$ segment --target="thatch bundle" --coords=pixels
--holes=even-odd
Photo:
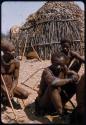
[[[45,59],[49,59],[52,53],[56,51],[60,51],[61,45],[60,43],[61,39],[66,39],[70,40],[72,44],[71,49],[76,50],[80,52],[81,50],[81,46],[84,40],[84,13],[80,8],[80,7],[73,2],[57,2],[53,1],[55,2],[47,2],[35,13],[27,17],[25,24],[21,27],[20,33],[19,31],[18,46],[20,47],[19,51],[20,50],[22,54],[25,44],[25,42],[27,42],[26,49],[26,55],[30,50],[32,44],[36,50],[41,58]]]
[[[83,20],[84,16],[82,16],[83,11],[80,9],[80,7],[73,2],[46,2],[44,6],[38,10],[35,14],[30,15],[27,19],[26,24],[25,22],[24,27],[28,25],[30,25],[31,22],[36,21],[36,22],[46,20],[59,19],[57,20],[64,19],[76,19],[81,22]]]

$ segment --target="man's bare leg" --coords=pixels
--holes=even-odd
[[[20,99],[27,99],[28,98],[28,94],[29,94],[26,90],[18,86],[18,87],[15,88],[14,93],[14,97],[16,97]]]
[[[58,89],[55,89],[51,90],[51,100],[55,107],[56,111],[60,114],[62,114],[63,110],[62,112],[63,107],[62,109],[63,105],[62,107],[62,102],[60,94]]]
[[[47,106],[47,109],[51,102],[52,102],[55,107],[56,111],[60,114],[62,114],[62,103],[60,94],[57,88],[56,90],[55,87],[53,90],[53,88],[49,86],[42,97],[39,102],[40,107],[42,107],[46,108]]]

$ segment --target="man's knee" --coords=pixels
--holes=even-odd
[[[22,98],[27,99],[29,94],[25,89],[22,95]]]
[[[15,91],[14,92],[14,96],[21,99],[27,99],[29,94],[26,90],[20,87],[16,87]]]
[[[53,94],[57,95],[55,94],[60,94],[61,90],[61,88],[59,87],[55,87],[51,86],[49,88],[49,92],[50,96]]]
[[[53,89],[55,90],[51,91],[51,100],[55,107],[57,112],[60,114],[62,114],[63,110],[61,109],[63,109],[61,97],[59,89]]]

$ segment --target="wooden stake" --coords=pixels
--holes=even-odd
[[[9,93],[7,88],[3,77],[1,73],[1,78],[5,87],[8,99],[12,109],[13,113],[15,117],[15,120],[18,124],[18,122],[14,108],[10,98]]]
[[[40,62],[41,61],[42,61],[37,52],[32,44],[31,45],[31,46],[36,54],[37,54],[37,56]]]
[[[25,45],[22,57],[24,57],[25,52],[26,48],[27,42],[25,42]]]
[[[31,87],[30,86],[25,84],[26,83],[22,83],[20,84],[24,85],[29,88],[37,92],[37,90]]]
[[[21,60],[23,59],[25,52],[27,43],[28,39],[27,41],[28,35],[27,33],[26,41],[25,44],[24,49]]]
[[[69,99],[68,101],[70,102],[74,109],[76,108],[72,101]],[[62,91],[65,95],[67,99],[68,97],[68,95],[65,90],[62,90]]]
[[[41,68],[37,70],[32,74],[25,80],[21,83],[23,84],[29,80],[31,78],[38,72],[43,69],[45,68]]]

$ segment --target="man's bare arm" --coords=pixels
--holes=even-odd
[[[15,65],[15,70],[13,74],[14,75],[13,78],[13,83],[12,87],[10,91],[10,93],[14,93],[13,92],[16,87],[18,83],[19,73],[20,63],[18,62],[15,63],[16,67]]]
[[[79,77],[78,73],[75,72],[75,71],[68,69],[67,74],[68,75],[74,75],[78,77]]]
[[[43,78],[48,85],[50,85],[55,78],[56,80],[56,78],[52,72],[53,71],[48,70],[50,69],[45,69],[43,72]]]
[[[73,82],[73,79],[72,78],[68,78],[64,79],[56,78],[53,82],[52,80],[51,86],[55,86],[60,87],[69,83]]]
[[[85,59],[76,52],[71,51],[71,55],[72,54],[74,58],[76,58],[82,62],[83,63],[85,63]]]
[[[49,70],[45,70],[43,76],[44,74],[44,78],[47,84],[52,86],[56,86],[60,87],[64,85],[73,81],[73,79],[71,78],[67,78],[65,79],[59,78],[59,75],[58,78],[54,76],[52,72]]]

